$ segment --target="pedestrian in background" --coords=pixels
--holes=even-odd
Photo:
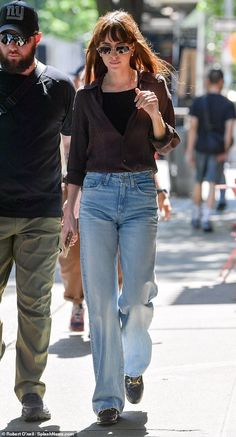
[[[77,92],[74,109],[72,136],[68,165],[68,202],[64,213],[63,242],[71,231],[75,241],[77,234],[77,221],[74,215],[74,205],[80,188],[82,188],[79,217],[79,224],[81,247],[81,262],[83,283],[89,314],[91,342],[96,384],[92,405],[99,425],[111,425],[117,422],[124,407],[125,395],[131,403],[139,403],[143,393],[143,374],[151,360],[151,341],[148,331],[153,315],[152,299],[158,294],[154,277],[156,246],[157,220],[156,190],[154,175],[157,170],[154,155],[156,150],[161,154],[167,153],[179,143],[179,138],[174,128],[175,122],[172,100],[162,74],[170,74],[166,64],[157,57],[148,45],[131,16],[123,11],[114,11],[99,18],[87,50],[84,88]],[[117,269],[118,254],[120,258],[123,280],[123,285],[120,295],[118,290]]]
[[[86,65],[82,64],[73,72],[71,74],[73,77],[73,82],[75,86],[76,90],[80,88],[84,83],[85,66]]]
[[[22,405],[22,416],[25,421],[40,421],[50,419],[50,412],[42,400],[45,392],[45,385],[41,378],[47,362],[51,325],[50,302],[56,262],[60,248],[61,212],[61,167],[60,144],[62,133],[65,143],[70,141],[73,102],[75,93],[73,85],[69,78],[52,67],[41,64],[34,56],[42,35],[39,29],[37,12],[29,5],[22,1],[13,1],[3,6],[0,11],[0,151],[0,299],[7,284],[13,263],[15,263],[18,316],[18,328],[16,346],[16,367],[15,392]],[[2,357],[5,347],[2,342],[2,323],[0,329],[0,352]]]
[[[188,131],[188,135],[186,155],[189,165],[195,167],[196,173],[196,180],[193,195],[193,201],[192,224],[193,228],[197,229],[201,227],[205,232],[212,232],[213,228],[211,220],[211,217],[215,203],[215,184],[222,182],[224,166],[228,151],[233,141],[233,129],[234,121],[236,117],[234,104],[231,101],[221,94],[224,83],[224,77],[221,69],[212,69],[208,72],[206,81],[207,92],[205,95],[195,98],[190,109],[190,126]],[[209,191],[206,203],[202,209],[202,183],[205,181],[209,182]]]
[[[70,331],[80,332],[84,331],[84,298],[81,274],[80,261],[80,250],[79,237],[74,245],[70,247],[67,257],[64,257],[62,253],[59,257],[59,261],[61,276],[64,286],[64,298],[72,302],[72,307],[69,325]],[[66,170],[69,153],[69,143],[67,147],[63,146],[64,152],[64,162],[65,172],[62,183],[63,201],[63,205],[67,200],[67,187]],[[83,85],[84,80],[85,66],[81,64],[73,74],[73,81],[76,89]],[[80,193],[75,206],[75,215],[78,219],[79,209],[79,201]]]

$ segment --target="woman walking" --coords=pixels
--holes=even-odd
[[[150,301],[158,294],[154,277],[157,223],[156,188],[154,178],[156,167],[154,153],[166,154],[178,144],[179,138],[174,128],[174,113],[171,98],[162,75],[169,74],[166,64],[155,55],[145,40],[132,17],[124,11],[114,11],[103,16],[98,21],[87,50],[85,78],[85,87],[77,92],[74,107],[73,130],[68,166],[68,202],[64,217],[63,241],[70,231],[76,240],[77,225],[73,212],[78,190],[82,188],[79,221],[81,244],[81,265],[84,290],[89,312],[91,343],[96,383],[93,399],[93,405],[98,424],[109,425],[117,422],[124,406],[125,396],[132,403],[139,403],[143,393],[143,374],[150,362],[152,345],[148,330],[153,316],[153,305]],[[123,289],[118,294],[117,261],[119,253],[123,278]]]

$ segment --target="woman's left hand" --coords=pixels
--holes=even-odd
[[[170,219],[171,215],[171,211],[172,209],[170,201],[168,194],[163,191],[164,192],[160,192],[157,196],[157,204],[163,216],[163,218],[166,222],[167,221]]]
[[[137,109],[144,109],[152,119],[159,111],[159,104],[158,99],[155,93],[151,91],[147,90],[142,91],[138,88],[135,88],[136,96],[134,101],[136,104]]]

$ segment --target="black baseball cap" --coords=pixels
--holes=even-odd
[[[38,18],[37,13],[32,6],[23,1],[13,1],[6,4],[0,9],[0,33],[10,30],[14,30],[21,35],[27,37],[31,36],[39,31]]]

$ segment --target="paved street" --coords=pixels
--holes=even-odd
[[[144,376],[145,392],[142,402],[138,405],[132,405],[127,402],[121,419],[116,426],[105,428],[98,427],[95,423],[96,418],[91,407],[91,400],[94,384],[89,340],[86,335],[71,333],[68,329],[71,307],[71,303],[63,301],[63,290],[58,269],[53,290],[53,325],[48,363],[44,376],[47,386],[45,400],[52,412],[52,420],[43,423],[27,424],[20,419],[21,406],[14,394],[14,381],[16,322],[15,285],[13,276],[4,295],[1,311],[4,321],[4,337],[7,344],[7,350],[0,366],[1,381],[0,402],[0,435],[8,437],[14,436],[13,432],[20,432],[25,436],[44,436],[48,430],[49,435],[59,435],[61,431],[65,437],[67,431],[79,437],[145,437],[236,437],[236,343],[235,339],[236,327],[236,270],[232,272],[223,284],[219,277],[219,272],[229,253],[236,245],[230,233],[231,224],[236,221],[236,203],[232,198],[228,203],[227,211],[213,216],[215,232],[211,234],[204,234],[200,231],[193,231],[190,226],[191,204],[190,199],[172,199],[173,207],[173,215],[171,221],[167,223],[161,222],[159,226],[158,249],[156,274],[159,286],[159,294],[155,301],[155,315],[150,331],[153,343],[153,356],[151,364]]]

